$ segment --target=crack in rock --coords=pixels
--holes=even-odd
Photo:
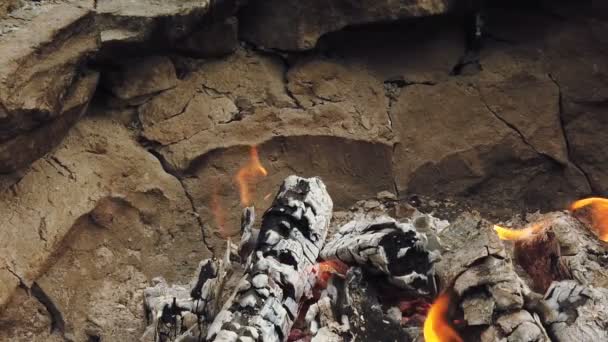
[[[557,80],[550,72],[547,76],[554,83],[558,90],[558,107],[559,111],[558,115],[559,119],[560,127],[566,146],[566,158],[584,177],[588,187],[592,192],[598,192],[594,188],[591,181],[590,176],[585,172],[583,168],[576,163],[570,156],[571,152],[571,146],[566,130],[563,117],[563,93],[560,85]]]
[[[56,332],[63,334],[65,331],[65,321],[61,312],[59,309],[51,299],[35,281],[29,290],[34,297],[44,306],[48,313],[50,317],[51,321],[51,333]]]
[[[215,251],[213,246],[207,241],[206,230],[206,225],[198,213],[196,208],[194,199],[188,191],[184,183],[183,182],[182,175],[177,171],[172,170],[162,156],[155,151],[151,149],[144,148],[148,153],[158,160],[164,172],[169,175],[175,178],[179,183],[182,188],[187,199],[190,205],[191,210],[192,214],[195,218],[200,228],[202,240],[207,249],[215,256]]]

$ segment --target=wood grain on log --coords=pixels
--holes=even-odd
[[[417,232],[413,224],[398,222],[389,216],[373,217],[364,216],[355,219],[341,227],[337,234],[328,242],[321,252],[321,257],[325,260],[338,260],[348,265],[359,266],[369,271],[386,275],[391,283],[404,289],[424,295],[435,292],[433,263],[438,259],[438,254],[427,250],[427,238],[425,234]]]
[[[315,279],[313,268],[326,237],[332,213],[333,204],[323,182],[317,178],[306,179],[295,176],[289,176],[284,181],[270,209],[264,214],[257,244],[252,256],[251,263],[231,296],[208,330],[207,341],[265,341],[269,342],[286,340],[294,320],[297,318],[301,296],[310,295]]]

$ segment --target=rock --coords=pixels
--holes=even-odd
[[[144,127],[144,138],[158,141],[160,135],[171,134],[157,150],[172,168],[182,171],[191,167],[192,162],[213,150],[246,144],[260,144],[279,136],[295,136],[310,135],[343,137],[349,139],[386,143],[392,140],[385,111],[376,110],[387,106],[380,82],[364,71],[346,68],[330,61],[304,63],[289,72],[289,94],[284,83],[284,67],[280,61],[242,49],[227,59],[203,64],[184,80],[172,94],[192,94],[174,97],[168,95],[151,101],[140,108],[140,117]],[[185,128],[198,120],[206,120],[202,114],[211,115],[212,126],[205,123],[198,127]],[[249,104],[247,115],[235,111],[245,98]],[[201,86],[204,94],[195,94],[195,90]],[[176,132],[167,132],[167,126],[173,126]],[[209,108],[212,100],[216,109]],[[184,129],[190,133],[180,133]]]
[[[211,1],[188,0],[184,1],[176,0],[165,1],[143,0],[125,2],[120,0],[96,0],[96,11],[98,15],[98,24],[101,29],[101,42],[104,48],[103,57],[110,56],[117,51],[123,48],[128,47],[160,44],[165,46],[170,45],[189,34],[197,27],[209,10]]]
[[[198,29],[184,39],[184,41],[179,43],[176,47],[181,51],[192,56],[209,58],[210,57],[218,57],[227,55],[233,52],[237,49],[239,43],[238,38],[238,20],[234,17],[230,17],[220,21],[212,21],[205,24],[202,28]]]
[[[91,294],[100,295],[110,308],[117,299],[113,294],[115,287],[108,282],[140,279],[138,285],[124,285],[124,291],[143,288],[147,276],[163,274],[172,280],[176,275],[170,266],[178,259],[188,264],[210,254],[201,240],[201,228],[192,213],[192,207],[179,181],[164,171],[158,160],[134,142],[128,131],[119,124],[104,118],[86,118],[77,124],[54,153],[37,161],[12,190],[0,193],[0,201],[4,204],[0,209],[0,277],[4,288],[0,293],[0,305],[4,307],[19,282],[30,287],[35,278],[68,316],[73,312],[77,318],[79,310],[97,310],[88,305]],[[84,257],[102,246],[110,250],[100,250],[104,256],[113,255],[108,263],[97,263],[94,258]],[[49,258],[61,245],[67,248],[44,273],[40,274]],[[137,265],[137,276],[133,278],[124,273],[126,268],[115,265]],[[120,315],[107,311],[103,314],[118,320]],[[141,251],[140,258],[134,257],[127,250]],[[105,153],[97,153],[99,144],[104,146]],[[184,248],[174,249],[170,246],[180,243]],[[70,283],[79,291],[66,290]],[[107,285],[107,293],[98,290]],[[99,272],[98,266],[109,271]],[[69,232],[71,238],[64,239]]]
[[[309,1],[305,3],[295,0],[251,0],[242,10],[239,17],[242,25],[241,34],[244,39],[258,46],[282,50],[306,50],[314,48],[319,38],[326,33],[342,29],[347,26],[369,23],[442,14],[448,11],[453,1],[448,0],[422,0],[412,1],[394,0],[346,2],[333,0],[325,1]]]
[[[122,63],[115,69],[107,71],[102,81],[105,86],[110,90],[113,95],[122,100],[132,100],[156,93],[175,87],[177,83],[175,67],[168,57],[155,56],[141,59],[130,60]]]
[[[575,168],[565,160],[562,137],[554,133],[560,130],[558,118],[554,116],[552,131],[557,140],[555,149],[551,149],[549,140],[542,140],[545,147],[535,147],[516,126],[505,121],[486,101],[474,84],[461,82],[456,80],[434,85],[410,85],[401,90],[401,94],[391,108],[391,117],[401,140],[396,149],[395,164],[399,191],[428,195],[441,198],[446,196],[465,197],[474,196],[489,207],[504,207],[505,201],[511,201],[511,207],[537,207],[546,208],[563,206],[566,198],[546,193],[545,188],[559,189],[568,195],[585,193],[587,189],[584,176],[575,172]],[[531,131],[532,124],[521,124]],[[549,124],[544,120],[539,120],[538,125]],[[548,152],[538,153],[541,148]],[[545,155],[554,155],[551,160]],[[486,83],[483,89],[490,89]]]
[[[9,13],[20,6],[22,1],[18,0],[7,0],[0,3],[0,19],[3,18]]]
[[[96,74],[84,70],[83,65],[91,53],[98,49],[98,41],[92,13],[87,9],[67,4],[43,4],[38,11],[26,11],[26,7],[13,14],[21,18],[13,31],[3,35],[0,45],[0,50],[8,52],[0,55],[0,173],[8,173],[28,165],[54,147],[66,133],[69,128],[84,111],[95,89],[97,78]],[[8,17],[5,21],[16,20]]]
[[[0,340],[7,341],[31,341],[33,337],[46,341],[53,342],[60,342],[65,340],[59,333],[51,333],[52,320],[46,313],[46,309],[44,305],[38,301],[35,297],[27,293],[26,289],[18,289],[15,293],[8,308],[0,314],[0,324],[4,325],[0,332]],[[4,324],[10,325],[5,327]]]
[[[85,112],[88,107],[89,101],[92,97],[97,85],[98,73],[94,72],[90,72],[82,77],[72,85],[72,89],[64,100],[63,108],[56,119],[47,123],[43,126],[32,129],[0,144],[0,173],[15,171],[28,165],[46,153],[62,140],[72,126]]]

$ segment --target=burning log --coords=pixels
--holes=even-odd
[[[282,341],[286,339],[298,312],[301,296],[310,296],[314,283],[313,268],[326,237],[332,213],[333,204],[323,182],[317,178],[305,179],[291,175],[283,183],[271,207],[264,215],[257,245],[252,255],[251,263],[233,293],[209,328],[206,340],[215,341]]]
[[[516,341],[550,341],[537,313],[528,311],[524,305],[532,292],[516,272],[506,250],[489,223],[483,220],[479,216],[467,214],[462,216],[442,232],[439,237],[445,249],[442,255],[442,260],[436,264],[437,273],[444,288],[451,284],[464,316],[466,327],[460,331],[465,340],[498,341],[504,339]]]
[[[338,232],[326,245],[321,252],[321,257],[325,260],[338,260],[348,265],[359,266],[372,273],[385,275],[391,283],[403,289],[422,295],[427,295],[435,292],[436,288],[434,278],[433,264],[439,257],[438,253],[429,251],[427,247],[427,236],[418,232],[412,223],[401,223],[387,216],[375,217],[362,216],[357,218],[342,226]]]
[[[499,237],[504,240],[510,240],[514,241],[514,246],[513,254],[517,264],[523,268],[532,281],[531,287],[535,292],[544,293],[549,287],[554,280],[563,280],[572,278],[569,270],[561,256],[561,248],[555,233],[551,228],[552,220],[546,220],[536,221],[527,228],[519,229],[509,229],[498,226],[494,226],[494,230],[497,231]]]

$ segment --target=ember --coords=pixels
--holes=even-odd
[[[450,296],[446,293],[442,293],[435,301],[430,308],[428,312],[427,319],[425,320],[423,334],[424,334],[425,342],[462,342],[463,340],[451,326],[447,317],[450,304]]]
[[[256,146],[252,146],[250,152],[250,158],[249,163],[242,167],[235,176],[235,179],[238,185],[240,194],[240,198],[242,205],[247,206],[251,205],[251,194],[250,185],[259,178],[268,175],[267,171],[261,163],[259,159],[259,155]]]
[[[602,241],[608,242],[608,199],[595,197],[591,197],[574,202],[569,209],[574,214],[587,213],[586,218],[590,221],[590,225]]]
[[[327,287],[327,283],[330,278],[333,274],[339,274],[342,276],[344,276],[348,270],[348,266],[341,262],[332,260],[327,261],[323,261],[316,265],[315,269],[318,273],[317,284],[318,287],[323,288]]]

